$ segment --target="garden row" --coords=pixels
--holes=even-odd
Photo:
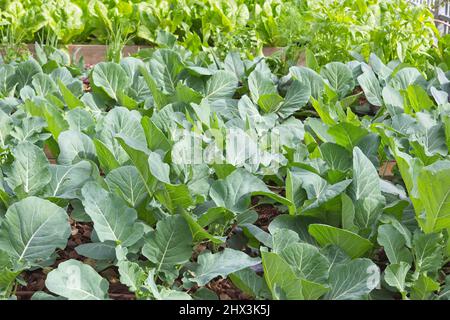
[[[207,60],[207,56],[194,54],[175,42],[166,42],[165,48],[150,50],[142,58],[129,57],[117,62],[102,62],[89,69],[72,63],[65,51],[36,48],[36,59],[0,65],[0,288],[3,298],[64,299],[136,298],[141,299],[245,299],[447,299],[449,290],[448,271],[450,214],[450,102],[450,74],[437,66],[428,72],[394,61],[384,64],[375,54],[346,63],[335,61],[322,66],[310,55],[305,66],[293,66],[280,76],[265,58],[243,59],[238,52],[229,52],[224,59]]]
[[[102,0],[81,1],[77,0],[44,1],[40,0],[2,0],[0,4],[0,31],[1,43],[6,51],[5,59],[9,61],[19,58],[18,48],[24,43],[38,43],[55,46],[78,43],[108,44],[108,60],[119,62],[123,45],[130,44],[159,46],[176,40],[167,37],[167,33],[174,34],[181,45],[195,54],[206,51],[223,59],[229,50],[239,49],[245,57],[250,58],[261,55],[263,47],[288,47],[287,55],[281,58],[287,62],[298,61],[298,53],[306,48],[314,54],[320,66],[332,61],[348,62],[360,54],[366,60],[373,52],[385,63],[395,59],[414,65],[426,71],[441,60],[450,41],[443,39],[437,48],[434,39],[439,36],[430,11],[422,6],[414,6],[404,0],[319,0],[268,0],[186,0],[182,1],[162,0]]]

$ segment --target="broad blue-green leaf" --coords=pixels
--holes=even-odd
[[[19,63],[16,69],[14,74],[10,76],[7,80],[10,84],[11,83],[17,84],[16,90],[20,90],[25,86],[31,84],[34,75],[42,73],[42,69],[36,60],[32,59]]]
[[[120,282],[128,286],[130,291],[134,292],[138,291],[145,281],[146,275],[143,269],[137,263],[128,261],[118,261],[118,268],[120,276]]]
[[[373,105],[378,106],[382,106],[383,104],[382,89],[379,82],[374,73],[371,69],[366,69],[357,79],[359,84],[363,90],[366,98]]]
[[[189,227],[181,215],[172,215],[158,222],[155,230],[150,233],[142,250],[142,254],[152,262],[156,264],[156,272],[163,271],[173,271],[177,265],[180,265],[188,261],[192,254],[192,237]]]
[[[337,245],[351,257],[355,258],[363,256],[368,250],[372,248],[372,244],[369,240],[362,237],[352,232],[327,225],[319,224],[313,224],[309,226],[309,232],[316,240],[321,246],[325,246],[331,244]]]
[[[424,234],[420,232],[416,232],[414,235],[412,245],[412,249],[414,256],[414,262],[416,271],[433,273],[438,271],[442,266],[444,262],[443,242],[442,235],[437,233],[429,234]]]
[[[32,264],[41,262],[48,258],[57,248],[64,249],[70,234],[70,227],[67,214],[63,209],[48,201],[32,196],[15,203],[9,207],[5,217],[0,228],[0,249],[5,251],[15,260]]]
[[[439,231],[450,226],[450,161],[438,161],[431,165],[422,169],[420,172],[417,182],[419,196],[420,200],[424,207],[425,211],[425,220],[422,226],[424,231],[428,233]]]
[[[391,264],[387,266],[384,272],[384,278],[386,282],[391,286],[397,289],[400,293],[404,294],[406,290],[406,277],[411,267],[408,263],[402,261],[397,264]]]
[[[215,73],[210,77],[206,83],[205,96],[208,100],[212,101],[220,99],[231,99],[233,96],[238,86],[238,81],[234,74],[223,70],[220,70]]]
[[[295,80],[294,80],[288,89],[285,96],[284,101],[278,109],[277,112],[282,118],[286,118],[290,116],[297,111],[303,108],[308,102],[311,95],[311,89],[309,84]]]
[[[353,78],[353,74],[350,68],[344,64],[340,62],[331,62],[324,66],[321,70],[321,74],[328,82],[333,90],[337,93],[340,98],[344,97],[353,90],[355,86],[355,82]]]
[[[258,103],[261,96],[266,95],[277,94],[277,90],[271,78],[271,74],[266,74],[260,70],[256,69],[248,76],[248,84],[250,92],[250,96],[254,103]]]
[[[328,273],[329,263],[327,258],[320,253],[316,247],[306,243],[294,243],[289,245],[281,251],[280,255],[290,266],[294,271],[297,277],[319,283],[325,283],[328,278]]]
[[[99,260],[114,260],[116,257],[115,247],[115,243],[111,241],[107,241],[103,242],[85,243],[76,247],[75,249],[78,254],[92,259]]]
[[[174,93],[179,77],[180,73],[184,68],[180,55],[174,50],[164,49],[160,49],[155,52],[152,57],[150,61],[150,71],[158,87],[162,89],[163,93],[168,94]]]
[[[278,300],[284,299],[295,300],[303,300],[304,296],[302,290],[302,283],[300,279],[296,277],[294,272],[287,263],[277,254],[269,252],[261,252],[262,262],[264,270],[264,278],[268,287],[272,293],[272,298]],[[282,290],[282,295],[280,298],[279,290]]]
[[[80,191],[84,184],[92,178],[93,174],[93,169],[91,163],[87,161],[81,161],[75,164],[67,166],[50,164],[51,180],[45,190],[45,194],[47,197],[51,197],[63,199],[72,199],[80,197]]]
[[[83,133],[77,131],[73,131],[69,130],[61,133],[58,138],[58,144],[60,149],[60,153],[58,157],[58,163],[62,165],[71,165],[83,160],[95,160],[96,156],[96,151],[93,143],[90,137]]]
[[[321,98],[324,91],[324,81],[321,76],[311,69],[304,67],[291,67],[289,70],[291,75],[296,79],[302,83],[307,84],[310,88],[311,96],[317,100]]]
[[[106,279],[102,278],[92,267],[79,261],[71,259],[60,264],[57,269],[55,269],[48,274],[46,280],[45,284],[48,290],[70,300],[104,300],[108,299],[108,289],[109,285]]]
[[[353,180],[350,189],[350,196],[355,204],[355,224],[361,228],[371,228],[378,218],[381,213],[385,200],[381,193],[380,182],[377,170],[376,169],[371,162],[362,152],[358,147],[355,147],[353,151]]]
[[[118,194],[119,195],[131,205],[129,206],[135,207],[139,204],[148,196],[146,191],[144,182],[142,180],[136,167],[132,166],[123,166],[113,170],[106,176],[105,180],[110,190]]]
[[[28,142],[23,142],[15,147],[12,152],[14,160],[10,168],[6,172],[6,181],[11,189],[22,198],[28,195],[34,195],[40,193],[43,189],[51,180],[51,175],[49,167],[49,163],[42,149]]]
[[[106,145],[120,165],[123,164],[130,158],[123,149],[120,144],[114,137],[118,136],[130,138],[143,144],[146,142],[144,131],[140,123],[141,121],[141,117],[140,113],[134,110],[131,111],[122,107],[116,107],[107,114],[102,120],[102,128],[98,135],[100,140]]]
[[[366,129],[347,122],[342,122],[333,126],[328,129],[328,134],[334,137],[336,143],[346,148],[347,150],[352,151],[355,146],[360,142],[362,138],[366,136],[368,133]]]
[[[119,89],[123,89],[129,85],[129,79],[125,71],[120,65],[113,62],[101,62],[95,66],[92,72],[92,76],[93,84],[98,87],[104,90],[105,93],[111,98],[117,101],[118,99],[118,93]]]
[[[254,297],[258,297],[269,298],[270,296],[270,292],[265,282],[264,278],[258,275],[251,268],[247,268],[242,270],[237,271],[229,275],[230,280],[234,283],[233,284],[245,293],[250,296]]]
[[[423,86],[426,84],[426,81],[420,72],[416,69],[411,67],[407,67],[400,70],[396,73],[394,77],[390,79],[390,84],[394,89],[401,90],[406,90],[410,85],[415,84]]]
[[[311,244],[316,245],[314,238],[309,234],[308,229],[309,225],[318,222],[318,219],[308,216],[298,216],[282,215],[278,215],[269,225],[269,233],[274,234],[276,229],[288,229],[294,231],[298,234],[301,241]]]
[[[228,209],[236,213],[240,213],[246,211],[250,203],[250,195],[263,195],[271,198],[284,204],[291,204],[288,200],[270,191],[264,183],[256,177],[243,169],[237,169],[224,179],[214,182],[210,191],[210,196],[217,205]]]
[[[114,241],[116,244],[120,244],[124,247],[130,246],[137,242],[143,234],[143,226],[136,223],[137,217],[137,212],[133,209],[127,206],[126,202],[118,196],[103,189],[96,182],[88,182],[82,189],[83,203],[86,212],[91,218],[94,223],[94,228],[101,242],[109,240]]]
[[[190,271],[193,276],[194,277],[189,280],[197,283],[198,285],[203,286],[213,279],[218,276],[225,278],[231,273],[259,264],[262,261],[258,258],[252,258],[243,252],[232,249],[226,248],[222,251],[214,254],[210,252],[203,252],[198,258],[198,264],[194,269]]]
[[[410,252],[406,246],[406,241],[404,236],[393,226],[389,224],[381,225],[378,229],[378,236],[377,240],[380,245],[384,247],[384,250],[391,264],[398,264],[404,262],[410,264],[412,260],[412,256]]]
[[[325,295],[325,299],[334,300],[349,300],[362,299],[378,285],[380,277],[378,268],[370,259],[357,259],[347,263],[334,265],[330,270],[329,283],[331,290]]]

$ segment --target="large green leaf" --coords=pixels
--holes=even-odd
[[[384,250],[391,264],[398,264],[404,262],[410,264],[412,260],[412,256],[410,252],[406,247],[406,239],[393,225],[387,224],[385,225],[381,225],[378,229],[378,236],[377,240],[380,245],[384,247]]]
[[[309,226],[309,232],[316,240],[321,246],[325,246],[329,244],[333,244],[338,246],[347,253],[350,257],[355,258],[363,256],[368,250],[372,248],[372,243],[368,240],[352,232],[327,225],[319,224],[313,224]]]
[[[383,104],[382,89],[378,80],[374,72],[370,69],[366,69],[357,79],[359,84],[363,90],[366,97],[369,102],[373,105],[378,106],[382,106]]]
[[[237,169],[223,180],[219,180],[213,183],[210,192],[211,197],[217,205],[228,209],[236,213],[240,213],[246,211],[250,203],[250,195],[263,195],[271,198],[284,204],[290,204],[290,201],[270,191],[264,183],[256,177],[243,169]]]
[[[60,153],[58,157],[58,163],[64,165],[71,165],[78,162],[82,160],[96,160],[96,150],[94,145],[90,137],[83,133],[76,131],[69,130],[61,133],[58,138],[58,144],[60,149]]]
[[[281,251],[280,256],[287,262],[297,275],[297,277],[311,281],[320,283],[324,283],[328,278],[328,273],[329,263],[327,258],[322,255],[316,247],[306,243],[294,243],[289,245]]]
[[[130,158],[123,149],[120,144],[114,137],[118,136],[130,138],[143,144],[146,142],[144,131],[140,123],[141,121],[141,117],[140,113],[134,110],[132,111],[122,107],[116,107],[107,114],[102,120],[102,127],[98,135],[99,140],[102,141],[112,154],[119,164],[123,164]]]
[[[355,86],[355,82],[353,78],[353,74],[350,68],[344,64],[340,62],[331,62],[324,66],[321,70],[321,74],[328,82],[341,99],[353,90]]]
[[[330,271],[329,283],[331,290],[325,295],[325,299],[336,300],[347,300],[362,299],[378,285],[380,277],[378,267],[373,262],[368,259],[357,259],[347,263],[334,265]]]
[[[355,204],[355,224],[361,228],[370,228],[375,224],[381,213],[385,202],[385,200],[381,193],[380,180],[376,169],[371,162],[358,147],[355,147],[353,151],[353,180],[350,189],[350,195]]]
[[[102,278],[92,267],[79,261],[72,259],[59,264],[58,268],[50,272],[47,276],[45,283],[48,290],[70,300],[104,300],[108,299],[108,289],[109,285],[106,279]]]
[[[422,226],[425,232],[430,233],[438,231],[450,227],[450,161],[438,161],[431,165],[422,169],[420,172],[417,182],[419,197],[425,209],[425,220]]]
[[[158,222],[156,226],[156,230],[151,232],[147,237],[146,242],[142,250],[142,254],[152,262],[156,264],[156,272],[163,271],[173,272],[176,266],[188,262],[192,254],[192,236],[188,225],[181,215],[172,215]]]
[[[43,151],[36,146],[28,142],[23,142],[15,147],[12,152],[14,160],[10,168],[6,172],[6,181],[12,190],[21,197],[38,194],[51,181],[51,173],[49,167],[49,163]]]
[[[132,245],[138,241],[143,234],[143,229],[142,225],[136,223],[137,217],[137,212],[132,208],[128,207],[125,201],[116,194],[109,193],[94,182],[88,182],[82,189],[83,203],[86,212],[91,218],[94,223],[94,228],[101,242],[110,240],[125,247]]]
[[[32,264],[40,262],[50,257],[57,248],[64,249],[70,234],[70,227],[67,214],[63,209],[48,201],[33,196],[24,199],[10,206],[2,223],[0,229],[0,249],[5,251],[15,260]]]
[[[277,254],[269,252],[261,252],[263,268],[264,268],[264,277],[267,285],[272,293],[272,298],[278,300],[284,299],[295,300],[303,300],[304,296],[302,290],[302,283],[300,279],[296,277],[294,272],[287,263]],[[280,297],[280,289],[283,296]]]
[[[120,65],[113,62],[101,62],[95,66],[92,72],[92,76],[93,84],[98,87],[104,90],[104,92],[111,98],[118,101],[118,93],[119,89],[125,89],[129,84],[129,80],[127,75],[123,68]]]
[[[45,190],[45,195],[48,197],[64,199],[70,199],[79,198],[82,186],[94,176],[93,168],[90,162],[86,161],[81,161],[73,165],[68,166],[60,165],[50,165],[51,179]]]
[[[197,283],[198,285],[203,286],[213,279],[218,276],[225,278],[231,273],[259,264],[262,261],[258,258],[252,258],[243,252],[228,248],[225,248],[223,251],[213,254],[209,252],[202,253],[198,258],[198,264],[194,269],[190,271],[193,276],[190,280]]]
[[[205,96],[208,100],[212,101],[220,99],[228,99],[232,98],[238,86],[238,81],[235,76],[235,75],[226,71],[220,70],[210,77],[206,83]]]
[[[123,166],[113,170],[106,176],[105,180],[110,190],[117,193],[119,195],[131,205],[129,206],[135,207],[138,205],[148,196],[145,187],[145,185],[141,178],[140,178],[138,170],[133,166]]]

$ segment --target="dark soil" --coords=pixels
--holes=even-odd
[[[258,219],[255,223],[255,225],[266,231],[268,230],[268,227],[272,220],[277,216],[281,214],[278,210],[277,208],[270,204],[261,204],[256,207],[255,210],[258,214]]]
[[[220,300],[249,300],[252,298],[244,293],[239,289],[228,279],[224,279],[220,278],[221,279],[214,280],[205,286],[210,289],[216,293]]]
[[[55,268],[57,268],[59,264],[70,259],[78,260],[90,265],[94,266],[96,262],[91,259],[81,256],[74,250],[78,245],[91,242],[90,238],[93,228],[92,223],[80,223],[70,219],[71,227],[72,231],[67,246],[64,250],[57,250],[57,254],[58,256],[55,262],[51,267],[43,269],[39,269],[32,271],[26,271],[22,274],[23,280],[28,284],[24,285],[19,285],[17,288],[16,294],[19,300],[28,300],[37,291],[43,291],[50,293],[45,287],[45,280],[48,272]],[[135,295],[128,290],[128,287],[120,283],[118,271],[116,267],[111,267],[99,273],[109,281],[109,295],[111,299],[126,300],[131,300],[135,298]]]

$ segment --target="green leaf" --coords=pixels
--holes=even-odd
[[[270,76],[262,71],[257,69],[256,69],[248,76],[248,83],[250,94],[250,96],[254,103],[258,103],[261,96],[266,95],[277,95],[277,90]]]
[[[192,254],[192,238],[190,230],[185,220],[179,215],[175,215],[164,218],[166,219],[158,222],[156,226],[156,230],[150,233],[142,250],[142,254],[152,262],[156,264],[156,272],[165,271],[170,271],[174,270],[175,266],[183,264],[189,260]]]
[[[436,233],[432,234],[423,234],[419,232],[416,232],[413,237],[412,248],[414,256],[414,262],[416,271],[433,273],[438,271],[444,263],[444,251],[442,235]]]
[[[329,244],[333,244],[338,246],[344,250],[350,257],[355,258],[363,256],[368,250],[372,248],[372,243],[368,240],[352,232],[327,225],[319,224],[313,224],[309,226],[309,232],[316,240],[321,246],[325,246]]]
[[[277,111],[284,100],[280,95],[276,94],[264,94],[260,95],[258,100],[257,102],[258,104],[265,113],[270,113],[275,112]]]
[[[340,145],[346,148],[347,150],[352,151],[356,147],[360,140],[368,134],[367,130],[347,122],[342,122],[333,126],[328,129],[328,133],[335,138],[335,142]]]
[[[153,122],[150,118],[143,116],[141,122],[142,126],[145,134],[148,148],[153,151],[160,150],[167,152],[171,149],[171,144],[169,140],[164,134]]]
[[[67,214],[63,209],[48,201],[32,196],[15,203],[9,207],[5,217],[0,227],[0,249],[6,251],[11,257],[19,262],[25,262],[33,264],[41,262],[50,257],[57,248],[64,249],[70,234],[70,227]]]
[[[50,272],[47,276],[45,284],[48,290],[70,300],[104,300],[108,299],[108,289],[109,285],[106,279],[102,278],[92,267],[79,261],[72,259],[59,264],[58,268]]]
[[[316,247],[306,243],[294,243],[289,245],[281,251],[280,255],[290,266],[294,271],[297,277],[318,283],[325,283],[328,278],[328,273],[329,263],[327,258],[322,255]]]
[[[118,196],[103,189],[96,182],[89,182],[82,187],[83,204],[86,212],[91,218],[94,223],[94,228],[101,242],[109,240],[113,241],[117,244],[120,244],[124,247],[131,246],[139,240],[143,234],[143,229],[142,225],[136,223],[137,217],[137,212],[133,209],[127,206],[124,200]]]
[[[324,90],[324,81],[321,76],[311,69],[304,67],[291,67],[289,70],[291,75],[296,79],[302,83],[308,85],[310,89],[311,95],[314,99],[318,100],[322,97]]]
[[[438,161],[433,164],[421,170],[417,181],[418,191],[420,200],[424,207],[425,211],[425,220],[422,226],[423,230],[427,233],[436,232],[446,228],[450,227],[450,161]]]
[[[43,189],[51,180],[51,175],[48,161],[43,151],[36,146],[28,142],[22,142],[15,147],[12,152],[14,160],[10,168],[6,170],[6,181],[11,189],[20,197],[22,198],[40,193]]]
[[[360,76],[358,76],[357,80],[364,92],[365,96],[370,103],[371,104],[377,106],[382,106],[383,104],[382,89],[378,80],[375,74],[372,70],[367,68]]]
[[[290,116],[304,107],[308,102],[311,95],[311,90],[310,86],[306,83],[298,81],[299,80],[294,80],[290,86],[287,90],[286,95],[284,101],[278,109],[277,112],[282,118],[286,118]]]
[[[262,261],[258,258],[252,258],[243,252],[228,248],[226,248],[222,251],[214,254],[210,252],[203,252],[198,258],[198,263],[196,267],[189,272],[194,276],[189,280],[197,283],[198,285],[203,286],[213,279],[218,276],[225,278],[230,274],[243,269],[259,264]]]
[[[357,259],[347,263],[334,265],[330,270],[329,283],[331,290],[325,295],[325,299],[334,300],[355,300],[364,298],[368,294],[379,284],[379,269],[373,262],[368,259]]]
[[[344,64],[340,62],[331,62],[324,66],[321,70],[321,74],[329,83],[331,87],[339,96],[339,98],[343,98],[354,89],[355,83],[353,78],[353,74],[350,68]]]
[[[381,225],[378,229],[378,236],[377,240],[380,245],[384,247],[384,250],[391,264],[400,264],[401,262],[405,262],[409,264],[412,262],[412,256],[410,252],[406,246],[406,240],[404,236],[392,225],[387,224],[385,225]]]
[[[385,201],[385,200],[381,193],[380,182],[377,170],[370,161],[358,147],[355,147],[353,151],[353,180],[350,189],[350,196],[354,202],[355,206],[355,224],[361,228],[371,228],[377,221],[382,211]]]
[[[137,206],[148,196],[146,190],[145,185],[141,178],[140,178],[138,170],[133,166],[123,166],[115,169],[109,172],[105,179],[105,183],[106,182],[110,190],[116,193],[120,196],[127,201],[130,206],[135,207]]]
[[[267,285],[272,293],[272,298],[279,300],[284,298],[290,300],[303,300],[304,296],[302,290],[302,282],[295,274],[288,264],[278,254],[263,251],[261,254],[264,271],[264,277]],[[284,297],[279,297],[277,288],[282,290]]]
[[[81,188],[86,182],[90,180],[93,175],[93,168],[90,162],[86,161],[81,161],[73,165],[68,166],[58,165],[50,165],[51,179],[45,190],[45,194],[47,197],[63,199],[74,199],[79,197]]]
[[[73,131],[69,130],[61,133],[58,138],[58,144],[60,149],[60,153],[58,157],[58,163],[64,165],[70,165],[74,164],[83,160],[96,160],[96,151],[93,143],[90,137],[83,133],[77,131]]]
[[[415,282],[411,289],[410,299],[413,300],[429,300],[431,297],[434,291],[439,291],[440,287],[439,283],[435,281],[431,278],[423,274],[421,274],[418,279]]]
[[[270,292],[263,278],[257,275],[255,271],[250,268],[246,268],[241,270],[240,270],[233,273],[228,276],[235,286],[237,287],[249,296],[257,298],[257,297],[270,298]]]
[[[146,275],[144,271],[137,263],[128,261],[118,261],[118,268],[120,276],[120,282],[128,286],[130,291],[134,292],[138,291],[145,281]]]
[[[213,101],[221,99],[231,99],[233,96],[238,86],[238,81],[234,74],[223,70],[218,70],[214,75],[210,77],[206,83],[205,96],[209,101]]]
[[[77,246],[75,249],[78,254],[92,259],[99,260],[108,260],[112,261],[116,258],[115,243],[111,241],[107,241],[105,242],[85,243]]]
[[[100,164],[100,168],[102,168],[105,173],[107,173],[119,167],[120,167],[120,165],[118,161],[117,161],[112,153],[105,144],[101,141],[97,139],[94,139],[93,141],[95,148],[96,153]]]
[[[243,169],[237,169],[224,179],[215,181],[212,186],[210,192],[211,197],[216,204],[218,206],[226,208],[236,213],[241,213],[247,210],[250,203],[250,195],[263,195],[271,198],[284,204],[289,205],[290,201],[270,191],[264,183],[256,177]]]
[[[386,267],[384,277],[386,283],[395,288],[404,295],[406,291],[406,277],[411,267],[408,263],[402,261],[397,264],[391,264]]]
[[[133,140],[145,145],[146,140],[144,131],[141,125],[141,117],[140,113],[134,110],[131,111],[122,107],[115,107],[113,110],[109,111],[107,115],[102,119],[102,128],[97,136],[111,152],[119,164],[123,164],[130,159],[128,155],[121,146],[119,142],[114,138],[117,136],[125,137]]]
[[[78,107],[84,107],[84,103],[73,94],[71,90],[69,90],[63,82],[59,79],[58,80],[58,85],[64,100],[64,101],[69,109],[74,109]]]
[[[129,80],[127,75],[123,68],[119,65],[113,62],[103,62],[96,64],[92,71],[92,76],[93,84],[101,89],[111,98],[118,101],[118,93],[119,89],[125,89],[129,84]]]

